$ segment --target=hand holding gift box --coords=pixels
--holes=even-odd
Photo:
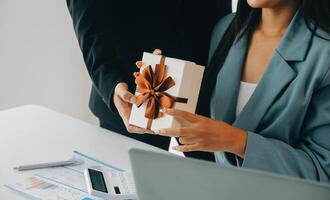
[[[160,109],[165,108],[175,108],[195,113],[196,107],[204,70],[204,67],[191,62],[148,53],[144,53],[142,61],[143,65],[140,70],[140,73],[135,76],[135,82],[137,86],[136,91],[136,103],[132,108],[129,123],[136,126],[153,130],[156,130],[164,128],[172,128],[182,126],[182,122],[170,116],[161,114]]]

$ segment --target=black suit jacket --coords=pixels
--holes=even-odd
[[[135,92],[133,72],[138,70],[135,65],[136,61],[141,59],[143,51],[151,52],[156,48],[162,49],[164,55],[187,60],[195,62],[206,66],[210,39],[212,29],[216,22],[223,16],[231,11],[231,0],[210,0],[204,1],[174,0],[141,0],[137,1],[131,0],[67,0],[68,7],[73,20],[74,28],[81,48],[88,72],[92,80],[93,84],[90,100],[90,108],[95,115],[102,121],[107,121],[115,126],[122,122],[116,110],[112,104],[112,96],[116,85],[120,82],[124,82],[128,83],[130,92]],[[207,114],[208,109],[208,105],[200,106],[198,113]],[[121,125],[122,128],[118,129],[112,128],[118,132],[126,132],[125,128]]]

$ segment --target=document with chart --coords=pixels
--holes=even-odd
[[[81,153],[77,151],[73,151],[73,157],[81,162],[81,165],[52,168],[41,170],[32,176],[21,181],[16,183],[4,185],[5,187],[14,191],[30,199],[34,199],[39,200],[39,199],[48,200],[101,200],[98,198],[89,196],[87,192],[85,183],[84,174],[84,169],[90,167],[95,166],[99,166],[111,171],[116,172],[123,172],[124,170],[113,166]]]

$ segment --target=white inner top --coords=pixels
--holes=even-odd
[[[236,118],[237,118],[245,106],[252,95],[257,86],[257,84],[251,83],[249,83],[241,81],[240,84],[239,94],[238,97],[236,111]]]

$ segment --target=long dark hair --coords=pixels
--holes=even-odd
[[[202,95],[208,97],[204,103],[202,100],[201,104],[209,102],[212,93],[216,83],[216,79],[219,72],[227,56],[230,49],[234,42],[238,39],[241,34],[252,29],[259,23],[261,15],[261,9],[257,9],[253,8],[248,5],[247,0],[239,0],[236,13],[234,18],[217,47],[212,57],[206,70],[205,78],[203,81]],[[309,30],[319,37],[328,40],[330,40],[320,35],[315,32],[317,26],[330,34],[330,0],[299,0],[299,6],[301,10]],[[204,107],[205,105],[199,105]]]

